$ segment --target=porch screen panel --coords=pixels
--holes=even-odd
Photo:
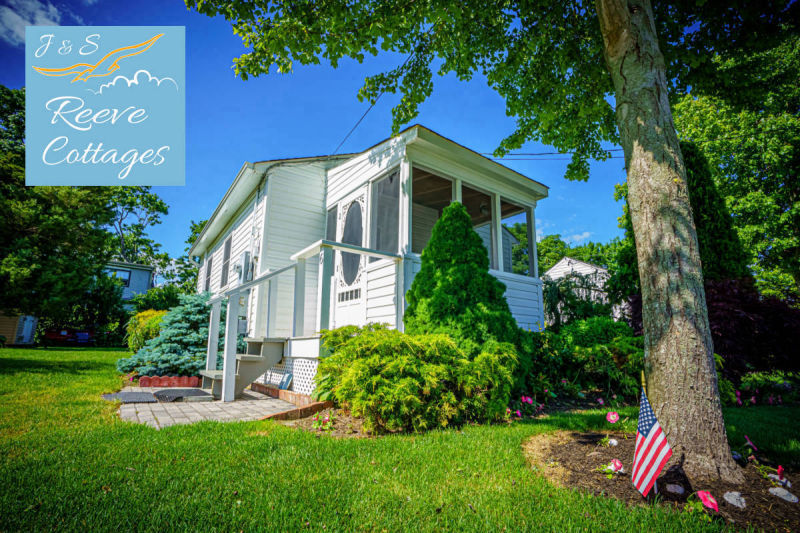
[[[494,247],[495,236],[492,230],[492,226],[493,204],[491,195],[462,184],[462,202],[471,218],[473,228],[481,238],[487,250],[487,254],[489,258],[490,268],[496,268],[496,264],[494,260],[492,251]]]
[[[513,273],[525,275],[529,274],[527,235],[527,218],[524,208],[501,198],[501,205],[502,245],[500,249],[503,257],[503,271]]]
[[[399,237],[399,200],[400,186],[399,172],[395,171],[390,175],[375,182],[372,186],[372,203],[371,208],[372,214],[371,218],[372,224],[371,233],[371,247],[377,250],[389,253],[397,253]],[[369,261],[375,261],[379,259],[374,257]]]
[[[411,219],[412,225],[411,234],[411,249],[413,253],[421,253],[430,239],[433,227],[441,215],[444,208],[452,202],[453,194],[453,188],[452,181],[416,167],[412,169],[412,208]]]

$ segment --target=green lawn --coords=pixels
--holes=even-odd
[[[189,426],[175,426],[159,431],[117,419],[114,406],[98,396],[121,385],[113,363],[123,352],[77,349],[0,349],[0,531],[65,529],[82,531],[173,530],[231,531],[269,530],[343,530],[416,531],[468,530],[551,531],[714,531],[714,526],[698,523],[690,516],[658,508],[627,508],[616,501],[555,488],[528,468],[519,445],[529,435],[564,428],[604,427],[603,412],[553,416],[545,420],[507,426],[478,427],[367,440],[322,438],[270,422],[226,423],[206,422]],[[799,408],[752,408],[727,413],[735,444],[745,432],[773,456],[788,460],[800,458],[800,441],[789,421],[800,419]]]

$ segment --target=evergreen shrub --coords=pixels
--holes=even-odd
[[[179,299],[180,305],[169,310],[162,318],[158,336],[145,342],[144,346],[129,358],[120,359],[117,363],[118,370],[124,373],[135,372],[141,375],[153,376],[176,375],[197,375],[205,366],[209,325],[210,308],[207,304],[209,297],[208,293],[201,294],[181,295]],[[225,304],[220,321],[220,352],[224,341]],[[218,357],[217,368],[222,369],[222,357]],[[240,349],[243,349],[243,342],[239,339]]]
[[[485,343],[491,341],[517,343],[519,330],[504,297],[505,286],[489,273],[489,255],[480,237],[474,230],[471,219],[464,206],[455,201],[444,209],[441,216],[434,226],[431,238],[421,254],[421,268],[414,278],[412,285],[406,296],[408,304],[404,317],[406,332],[413,334],[445,334],[450,336],[469,354],[478,354]]]
[[[131,352],[135,353],[144,346],[145,342],[158,336],[162,319],[167,312],[166,310],[156,310],[150,309],[135,314],[128,322],[126,329],[126,341]]]
[[[325,345],[333,353],[321,360],[316,379],[316,396],[332,398],[355,415],[363,417],[365,430],[374,433],[405,431],[421,431],[473,421],[488,421],[502,418],[510,399],[516,355],[513,345],[490,341],[472,358],[450,338],[441,334],[410,335],[381,326],[369,326],[365,328],[346,327],[322,333]]]

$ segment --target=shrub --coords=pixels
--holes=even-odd
[[[476,354],[487,341],[494,341],[517,343],[519,330],[504,297],[505,286],[489,273],[489,260],[488,253],[480,238],[473,228],[471,218],[462,204],[455,202],[444,209],[442,215],[434,226],[430,240],[422,252],[420,272],[415,276],[411,288],[407,294],[408,306],[405,312],[404,321],[407,333],[418,334],[440,333],[450,335],[468,354]]]
[[[131,357],[122,359],[117,362],[117,369],[122,373],[135,372],[141,375],[195,375],[205,367],[210,309],[207,304],[209,293],[183,295],[179,297],[180,304],[166,312],[161,320],[161,328],[158,336],[145,342],[144,346]],[[224,342],[225,305],[220,321],[220,351]],[[218,357],[217,368],[222,369],[222,357]],[[245,349],[240,338],[240,349]]]
[[[175,306],[179,305],[181,292],[180,288],[175,285],[168,284],[149,289],[146,293],[138,294],[133,297],[131,301],[137,313],[149,310],[168,310]]]
[[[545,390],[575,396],[582,390],[603,390],[609,395],[616,394],[631,398],[636,397],[639,387],[639,378],[643,365],[643,338],[632,336],[630,328],[606,318],[594,318],[575,322],[558,333],[551,331],[524,333],[520,345],[520,366],[524,369],[518,375],[514,393],[530,395],[538,402],[546,403],[550,396]]]
[[[586,347],[594,346],[600,344],[607,344],[619,337],[633,337],[633,331],[626,323],[614,321],[611,317],[602,316],[598,316],[572,322],[561,329],[560,334],[566,341],[575,346]]]
[[[364,417],[364,428],[370,432],[421,431],[465,422],[501,419],[510,398],[516,355],[512,345],[490,341],[472,360],[451,338],[441,334],[410,335],[380,326],[370,326],[360,329],[352,326],[322,333],[325,345],[334,352],[321,360],[316,379],[316,397],[333,397],[339,404],[350,409],[354,415]]]
[[[763,404],[775,405],[774,404],[792,403],[800,400],[800,374],[792,372],[772,371],[768,372],[755,372],[744,375],[741,380],[740,389],[741,400],[744,405]]]
[[[126,328],[126,339],[129,349],[134,353],[143,347],[146,341],[158,336],[161,322],[167,311],[163,310],[150,310],[140,312],[133,316],[129,321]]]

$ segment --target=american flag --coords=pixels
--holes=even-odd
[[[643,496],[647,496],[664,466],[672,455],[672,451],[649,403],[645,393],[642,388],[640,407],[632,473],[632,482]]]

